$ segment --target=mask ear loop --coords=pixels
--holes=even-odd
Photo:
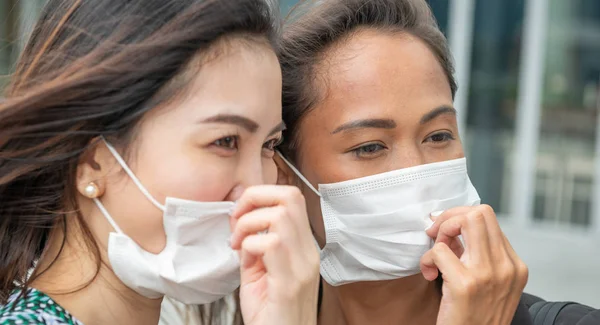
[[[133,181],[145,197],[154,205],[160,210],[165,211],[165,207],[155,199],[143,185],[128,166],[127,164],[117,151],[111,144],[106,141],[104,137],[100,137],[105,144],[111,153],[124,170]]]
[[[315,189],[312,185],[302,174],[298,169],[294,166],[282,155],[280,151],[276,150],[278,151],[276,151],[279,156],[288,166],[312,191],[317,195],[320,197],[322,197],[318,190]],[[313,241],[317,250],[318,250],[321,255],[322,251],[322,250],[319,244],[316,239],[316,238],[313,237]]]
[[[319,191],[303,176],[301,172],[286,159],[280,152],[281,151],[276,151],[279,156],[288,166],[311,190],[317,195],[321,198],[321,195]]]
[[[94,198],[93,200],[101,212],[115,230],[117,232],[122,234],[124,233],[116,223],[110,215],[104,206],[100,201],[98,198]]]

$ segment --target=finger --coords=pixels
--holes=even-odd
[[[285,207],[281,206],[265,208],[256,209],[241,216],[237,221],[231,237],[231,247],[234,249],[239,249],[242,241],[246,236],[265,231],[271,232],[275,232],[287,240],[294,240],[297,236],[296,230],[292,223]]]
[[[420,261],[420,268],[425,278],[429,281],[435,280],[439,275],[438,270],[443,273],[445,277],[452,279],[457,279],[462,276],[466,271],[465,267],[447,245],[442,243],[437,243],[428,251],[423,255]]]
[[[464,246],[460,239],[460,229],[449,230],[445,230],[440,237],[439,232],[439,226],[438,229],[438,233],[434,236],[429,236],[434,238],[436,243],[443,243],[449,246],[456,256],[460,258],[464,252]],[[447,231],[453,232],[457,236],[447,236]],[[449,227],[448,225],[445,227]]]
[[[233,233],[233,232],[235,228],[237,223],[237,219],[230,216],[229,217],[229,224],[231,233]]]
[[[256,258],[262,258],[262,260],[268,273],[274,276],[290,273],[288,259],[289,255],[281,243],[281,237],[275,233],[269,233],[267,234],[260,234],[247,236],[242,242],[241,247],[243,259],[242,270],[252,265]]]
[[[489,266],[490,260],[490,247],[486,224],[484,215],[479,210],[471,210],[467,215],[451,218],[442,224],[438,234],[437,241],[441,243],[449,243],[454,239],[458,240],[458,236],[462,235],[465,241],[466,249],[475,264],[487,263]]]
[[[459,258],[463,255],[464,251],[464,247],[460,239],[458,238],[454,238],[450,243],[448,246],[457,257]]]
[[[464,246],[460,239],[460,237],[453,237],[453,238],[445,236],[441,236],[435,239],[435,243],[443,243],[449,246],[450,249],[454,252],[456,256],[460,258],[464,253]]]
[[[440,224],[436,236],[436,243],[443,243],[450,246],[453,240],[458,240],[458,236],[462,235],[463,228],[467,226],[466,215],[461,215],[459,216],[455,216],[446,220]]]
[[[472,258],[474,265],[479,266],[483,265],[492,266],[490,240],[486,220],[486,216],[481,211],[476,209],[467,214],[467,227],[463,235],[466,247],[465,249]]]
[[[504,245],[509,257],[513,263],[516,270],[517,277],[513,283],[513,287],[517,290],[522,291],[525,287],[528,281],[529,270],[527,266],[524,261],[520,258],[508,240],[505,235],[503,235],[504,241]]]
[[[437,216],[432,213],[431,219],[434,221],[433,225],[429,227],[426,231],[427,235],[432,238],[436,240],[436,242],[443,242],[450,247],[450,249],[454,252],[456,256],[460,258],[464,252],[464,247],[462,243],[459,238],[455,238],[448,240],[442,238],[441,240],[437,240],[439,230],[440,225],[447,221],[449,219],[460,215],[464,215],[470,211],[474,209],[474,207],[466,206],[461,207],[456,207],[442,212]]]
[[[494,211],[489,205],[481,205],[475,208],[475,210],[479,211],[484,217],[488,234],[492,257],[494,259],[498,259],[507,258],[508,254],[505,246],[504,235],[501,229]]]
[[[512,275],[511,283],[507,286],[510,288],[509,295],[509,299],[505,300],[503,308],[506,312],[501,320],[506,323],[511,320],[518,305],[522,294],[528,280],[528,269],[526,265],[518,256],[512,247],[507,238],[503,235],[504,246],[506,250],[513,271],[508,273]]]
[[[241,268],[243,270],[247,269],[253,266],[262,256],[258,256],[242,250],[239,251],[239,252]],[[243,273],[242,276],[244,276]]]
[[[426,230],[427,235],[432,238],[436,238],[439,231],[440,225],[449,219],[458,216],[462,215],[466,215],[466,214],[474,209],[474,207],[468,207],[462,206],[464,207],[456,207],[445,211],[440,215],[436,217],[431,216],[434,222],[432,226]]]
[[[231,216],[237,219],[249,212],[258,208],[269,207],[280,205],[286,206],[294,210],[305,211],[305,201],[298,187],[277,185],[262,185],[248,188],[237,202]],[[295,213],[290,215],[293,219],[294,223],[301,224],[308,224],[307,218],[301,213]]]

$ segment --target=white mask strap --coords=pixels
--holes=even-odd
[[[318,196],[321,197],[321,195],[317,189],[306,179],[298,169],[294,166],[278,151],[277,152],[277,153],[280,157],[296,175]]]
[[[93,200],[101,212],[115,230],[117,232],[122,234],[123,232],[110,215],[104,206],[99,199],[95,198]]]
[[[124,170],[133,181],[142,193],[152,203],[160,210],[165,211],[165,207],[155,199],[143,185],[128,166],[124,160],[113,146],[106,141],[104,137],[100,137],[114,157]]]

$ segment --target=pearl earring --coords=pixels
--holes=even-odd
[[[99,189],[97,185],[93,182],[90,182],[84,189],[84,195],[91,199],[97,198],[99,195],[100,190]]]

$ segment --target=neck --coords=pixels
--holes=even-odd
[[[323,281],[323,293],[319,316],[318,324],[328,325],[391,324],[435,324],[438,312],[441,296],[435,282],[428,282],[419,273],[418,275],[390,281],[362,282],[349,284],[337,287],[333,287]]]
[[[124,285],[116,276],[106,262],[106,247],[99,247],[100,255],[96,258],[87,245],[80,240],[81,236],[77,236],[71,230],[61,251],[61,245],[64,237],[62,232],[56,231],[51,235],[48,248],[38,263],[36,269],[35,278],[31,286],[45,293],[85,325],[106,324],[158,324],[162,299],[149,299],[138,294]]]

